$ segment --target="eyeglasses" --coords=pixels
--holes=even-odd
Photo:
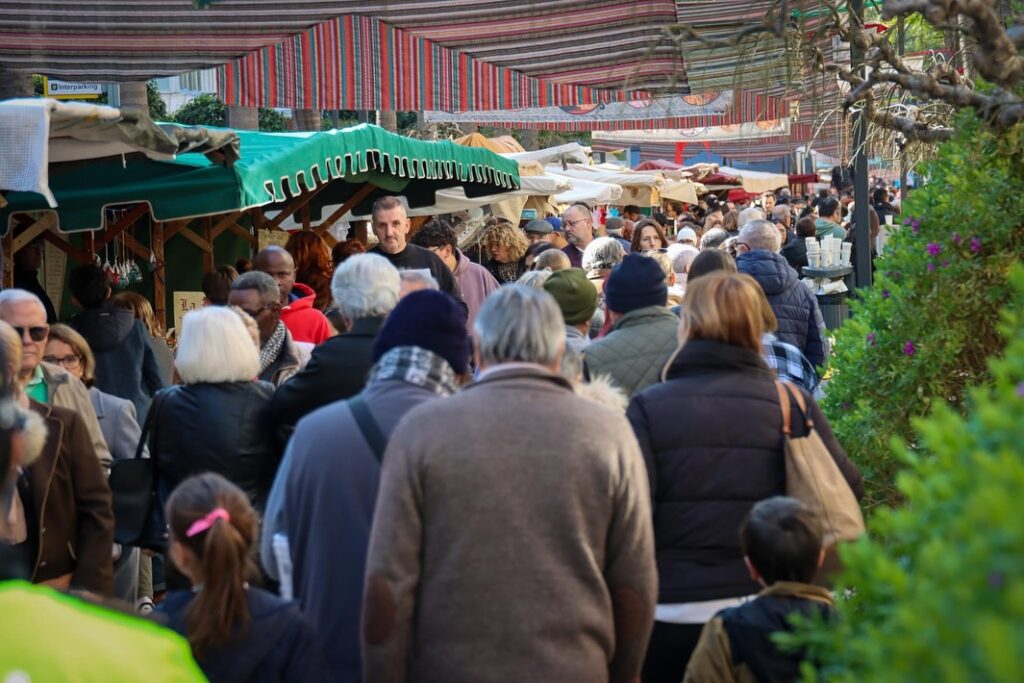
[[[81,357],[77,355],[69,355],[64,357],[52,356],[44,356],[42,361],[61,366],[67,369],[72,370],[79,368]]]
[[[31,327],[13,326],[20,339],[24,340],[26,332],[27,332],[31,341],[38,342],[42,342],[47,338],[49,330],[49,326],[35,326]]]
[[[255,320],[262,312],[270,307],[270,304],[261,307],[255,311],[247,310],[243,308],[242,310],[247,314]]]
[[[589,218],[582,218],[572,221],[563,221],[563,225],[567,226],[571,228],[578,224],[583,222],[593,220]]]

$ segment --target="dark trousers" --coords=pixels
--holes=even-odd
[[[652,633],[642,670],[642,683],[679,683],[683,680],[688,662],[697,644],[703,628],[703,624],[675,624],[655,621]]]

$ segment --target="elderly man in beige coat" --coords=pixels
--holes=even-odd
[[[511,284],[488,298],[475,320],[479,380],[452,397],[426,403],[407,414],[393,433],[385,456],[367,563],[363,634],[365,681],[588,681],[631,681],[638,676],[651,629],[656,587],[649,491],[640,449],[623,415],[574,395],[571,386],[557,375],[565,340],[561,313],[548,293]]]

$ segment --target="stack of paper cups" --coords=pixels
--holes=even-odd
[[[831,246],[832,236],[825,236],[821,241],[820,249],[821,253],[820,263],[821,267],[826,268],[830,267],[832,264],[832,250]]]
[[[852,244],[844,241],[841,245],[841,265],[848,268],[851,264]]]
[[[831,265],[834,267],[839,267],[842,263],[842,246],[844,243],[840,239],[833,237],[830,245],[832,252]]]
[[[821,264],[821,250],[818,241],[813,237],[806,237],[805,239],[808,264],[809,268],[818,268]]]

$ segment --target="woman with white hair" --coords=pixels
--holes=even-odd
[[[178,484],[191,476],[205,472],[216,472],[240,487],[258,510],[262,510],[280,459],[281,451],[269,425],[269,402],[275,388],[269,383],[255,379],[259,371],[258,351],[244,323],[234,311],[223,307],[208,307],[187,313],[183,320],[175,364],[183,384],[160,391],[154,402],[148,440],[151,456],[157,460],[161,495],[164,501]]]

